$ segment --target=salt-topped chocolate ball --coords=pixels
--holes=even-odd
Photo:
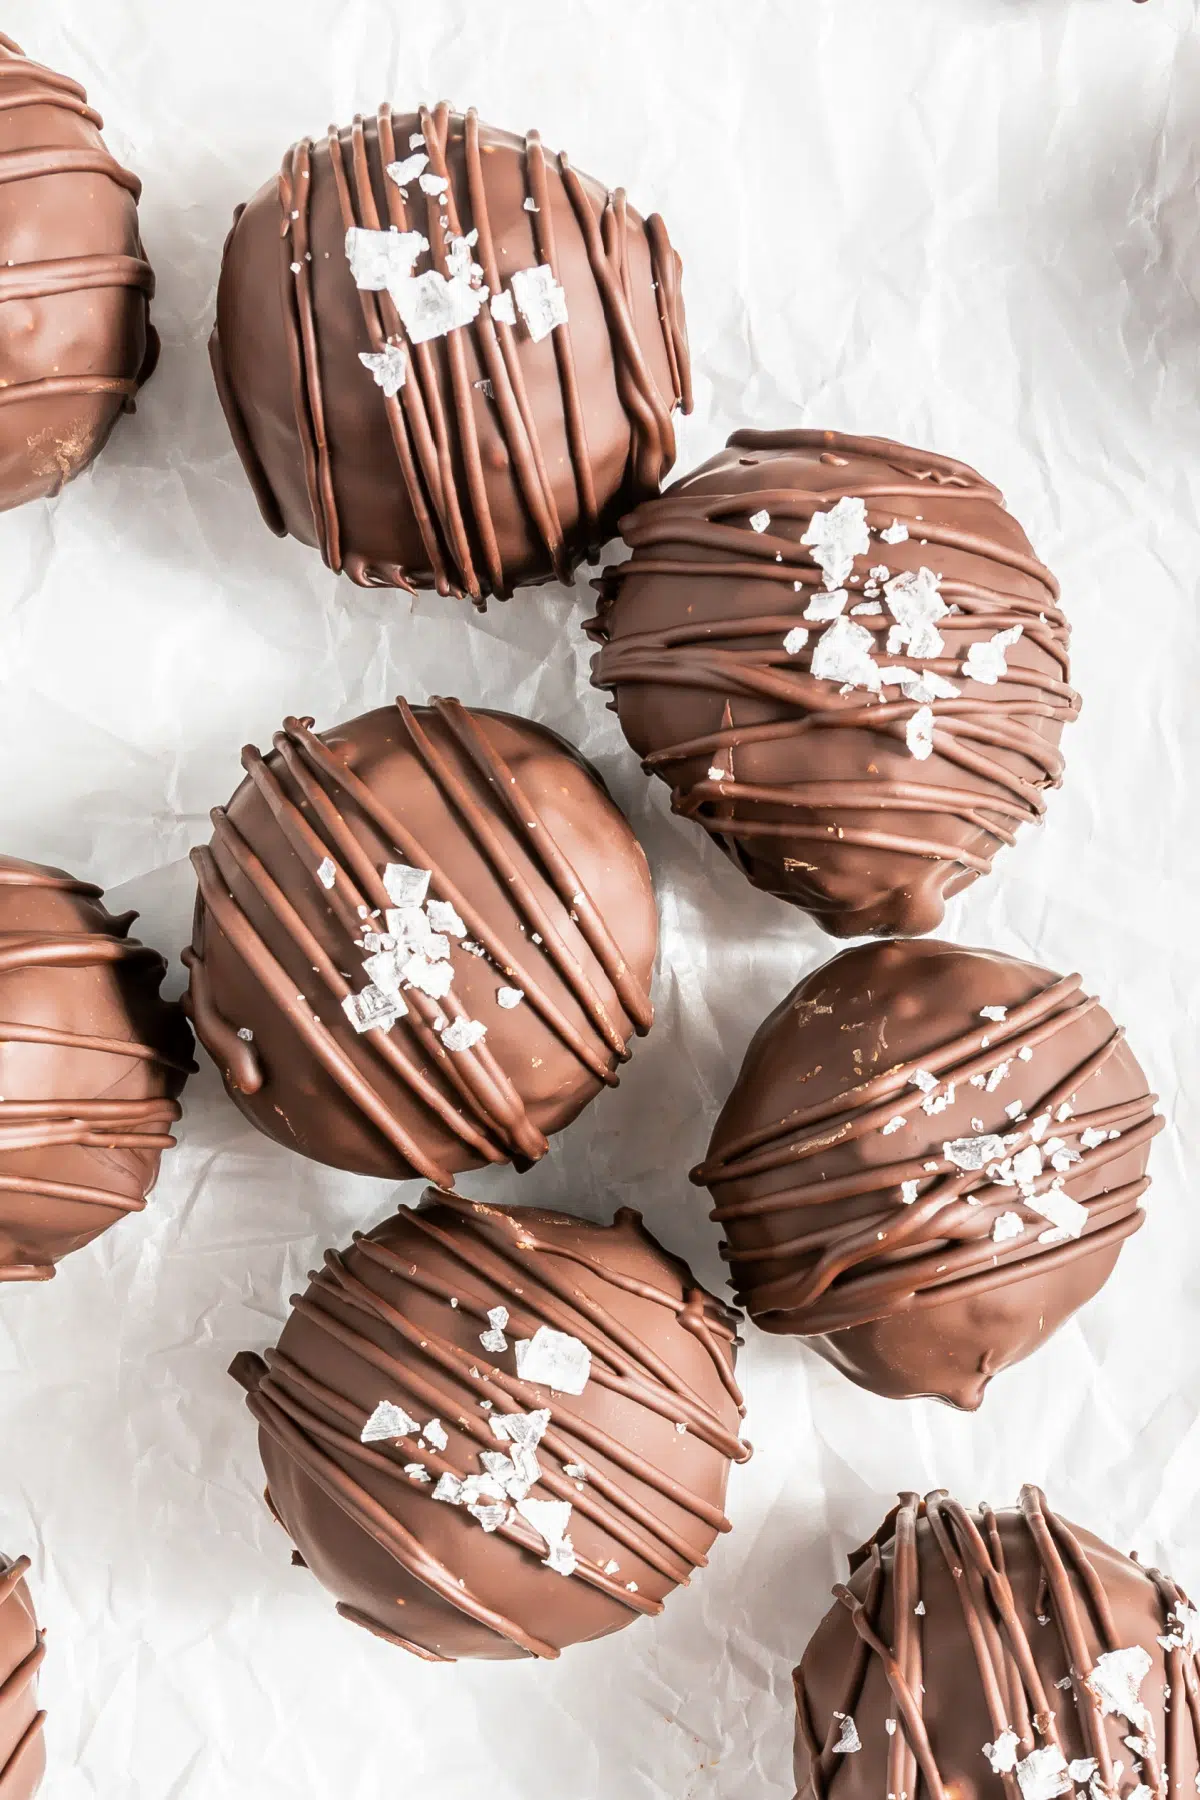
[[[221,273],[211,359],[232,435],[269,527],[318,548],[329,567],[364,585],[435,588],[483,603],[524,583],[563,579],[615,532],[620,510],[657,491],[676,454],[672,411],[692,405],[679,261],[658,215],[643,220],[619,189],[609,191],[542,146],[536,132],[519,137],[442,106],[396,117],[386,104],[372,118],[291,147],[281,169],[234,218]]]
[[[1124,1033],[1075,975],[1061,977],[1010,956],[929,941],[867,943],[844,952],[801,982],[756,1032],[695,1179],[712,1193],[739,1304],[769,1333],[804,1336],[818,1352],[860,1385],[890,1397],[933,1396],[968,1410],[978,1406],[993,1375],[1030,1354],[1106,1282],[1125,1240],[1142,1225],[1149,1143],[1163,1123]]]
[[[723,1510],[729,1466],[750,1455],[738,1435],[743,1408],[735,1380],[736,1316],[698,1286],[686,1265],[663,1249],[627,1208],[607,1228],[560,1212],[484,1205],[430,1190],[416,1210],[404,1209],[339,1255],[331,1252],[290,1315],[275,1352],[238,1358],[231,1372],[247,1387],[268,1480],[268,1502],[303,1562],[336,1598],[340,1615],[425,1659],[547,1657],[661,1611],[665,1597],[702,1565],[717,1535],[729,1528]]]
[[[632,556],[604,572],[592,634],[603,646],[594,660],[594,684],[612,692],[623,731],[648,771],[670,785],[674,811],[701,824],[754,885],[803,907],[832,935],[915,935],[938,927],[946,900],[989,871],[996,852],[1045,811],[1045,793],[1062,779],[1059,738],[1080,705],[1068,682],[1068,629],[1057,588],[995,488],[963,463],[879,439],[799,430],[735,433],[726,449],[621,522]]]
[[[0,32],[0,511],[55,492],[91,463],[157,363],[158,339],[148,319],[154,279],[140,240],[137,211],[141,183],[110,156],[100,134],[103,121],[77,83],[26,58],[17,45]]]
[[[1035,1487],[1024,1488],[1017,1508],[968,1510],[944,1493],[905,1494],[872,1540],[850,1558],[850,1574],[795,1670],[797,1800],[954,1800],[955,1795],[990,1800],[1161,1800],[1193,1794],[1200,1770],[1200,1617],[1176,1584],[1058,1516]]]
[[[37,1704],[37,1676],[44,1657],[44,1644],[25,1577],[31,1563],[26,1556],[13,1561],[0,1552],[0,1795],[5,1800],[32,1800],[40,1788],[45,1769],[44,1718]]]
[[[177,1003],[164,1001],[158,992],[167,967],[164,958],[129,934],[137,914],[110,915],[100,889],[56,869],[0,855],[0,1282],[50,1279],[58,1262],[143,1205],[157,1177],[161,1154],[175,1143],[169,1127],[181,1116],[178,1098],[191,1068],[192,1035]]]
[[[456,1172],[490,1163],[530,1164],[603,1087],[615,1084],[632,1036],[650,1027],[649,981],[656,951],[657,916],[644,852],[594,770],[560,737],[523,719],[438,699],[415,709],[402,700],[319,735],[306,720],[288,719],[268,756],[244,749],[245,780],[228,807],[215,811],[213,843],[193,855],[199,882],[188,1005],[201,1041],[220,1066],[231,1098],[262,1131],[317,1161],[364,1173],[424,1177],[449,1188]]]

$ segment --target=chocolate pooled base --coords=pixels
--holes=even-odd
[[[179,1005],[159,996],[167,963],[129,933],[137,912],[114,916],[103,906],[101,889],[54,868],[0,857],[0,1282],[50,1279],[58,1262],[130,1213],[141,1211],[157,1177],[162,1152],[175,1144],[169,1128],[181,1116],[177,1098],[192,1068],[192,1036]]]
[[[690,1577],[727,1523],[722,1511],[729,1465],[750,1455],[737,1436],[743,1409],[734,1376],[737,1317],[697,1285],[687,1265],[665,1251],[627,1208],[607,1228],[560,1212],[483,1205],[433,1191],[326,1262],[294,1307],[275,1352],[238,1357],[231,1372],[247,1387],[268,1480],[267,1502],[296,1545],[297,1556],[336,1597],[341,1615],[425,1659],[555,1657],[566,1645],[603,1636],[661,1608],[666,1595]],[[558,1391],[522,1357],[547,1334],[559,1334],[591,1366],[582,1384],[563,1373]],[[383,1403],[399,1411],[395,1431],[368,1426]],[[517,1453],[528,1442],[532,1466]]]
[[[918,935],[939,926],[946,900],[989,871],[996,852],[1045,811],[1045,790],[1061,783],[1060,732],[1080,705],[1068,684],[1068,628],[1053,576],[1038,561],[998,490],[965,464],[879,439],[810,430],[767,432],[735,432],[726,449],[621,521],[632,554],[600,578],[593,683],[613,694],[622,729],[647,771],[671,786],[673,811],[700,823],[755,886],[806,909],[831,935]]]
[[[41,1787],[46,1764],[43,1730],[45,1715],[37,1706],[37,1675],[44,1658],[44,1639],[38,1627],[25,1576],[31,1564],[26,1556],[13,1561],[0,1552],[0,1795],[3,1800],[31,1800]]]
[[[871,1541],[850,1559],[850,1574],[795,1670],[797,1800],[952,1800],[958,1795],[993,1800],[1179,1800],[1195,1792],[1200,1758],[1197,1649],[1200,1618],[1175,1583],[1056,1516],[1036,1487],[1024,1488],[1018,1509],[966,1509],[944,1493],[905,1494]]]
[[[1164,1124],[1123,1033],[1076,976],[1060,977],[1012,957],[929,941],[868,943],[844,952],[801,982],[756,1032],[695,1179],[708,1187],[728,1240],[724,1246],[739,1304],[769,1333],[806,1336],[817,1351],[861,1386],[890,1397],[933,1396],[965,1409],[977,1408],[993,1375],[1030,1354],[1105,1283],[1127,1238],[1141,1226],[1150,1140]]]
[[[0,32],[0,511],[55,493],[97,457],[121,412],[133,410],[134,397],[158,361],[158,340],[148,317],[155,282],[139,236],[137,210],[141,183],[110,156],[100,135],[102,121],[77,83],[27,59],[16,44]]]
[[[211,349],[214,374],[232,434],[268,526],[318,548],[328,566],[362,585],[429,587],[484,603],[523,584],[570,577],[613,534],[620,511],[657,490],[676,457],[672,410],[692,406],[679,262],[658,215],[643,221],[620,189],[608,190],[543,148],[536,132],[518,137],[441,106],[398,117],[384,104],[375,117],[290,148],[280,173],[239,210],[225,248]],[[347,232],[420,233],[412,271],[444,297],[450,277],[466,320],[441,333],[401,316],[394,286],[357,286],[347,254]],[[512,302],[512,277],[540,269],[551,271],[566,315],[535,338]],[[376,380],[363,356],[390,361],[391,380]]]
[[[309,720],[288,719],[267,757],[244,749],[246,779],[226,809],[215,810],[213,843],[193,853],[199,884],[187,1003],[200,1040],[219,1065],[232,1100],[262,1132],[318,1161],[362,1173],[401,1178],[416,1174],[449,1188],[457,1171],[508,1160],[527,1167],[604,1086],[614,1086],[632,1035],[648,1031],[653,1017],[648,991],[657,943],[657,917],[645,854],[594,770],[558,736],[524,719],[436,699],[423,708],[401,701],[318,735]],[[398,880],[416,884],[417,898],[406,909],[388,891]],[[416,952],[423,990],[405,974]]]

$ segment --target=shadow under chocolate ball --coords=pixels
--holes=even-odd
[[[890,1397],[933,1396],[967,1410],[979,1406],[991,1376],[1030,1354],[1106,1282],[1126,1238],[1140,1228],[1150,1141],[1164,1124],[1123,1033],[1075,975],[1064,978],[1006,955],[927,941],[868,943],[846,951],[802,981],[758,1029],[715,1128],[706,1161],[692,1176],[711,1191],[739,1304],[768,1332],[806,1337],[819,1353],[863,1387]]]

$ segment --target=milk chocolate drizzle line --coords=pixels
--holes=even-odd
[[[476,421],[476,399],[462,333],[471,331],[518,493],[561,581],[569,581],[575,560],[565,542],[552,484],[522,368],[520,329],[495,319],[485,303],[473,324],[426,343],[409,346],[408,379],[398,395],[378,398],[385,408],[403,484],[437,591],[468,596],[482,608],[489,592],[503,599],[511,592],[491,514]],[[632,429],[631,463],[641,487],[656,487],[675,459],[672,407],[691,408],[690,373],[673,249],[657,214],[645,222],[660,321],[673,387],[669,403],[662,398],[637,338],[628,260],[629,219],[623,190],[610,194],[599,222],[567,156],[547,157],[536,132],[525,138],[524,169],[537,257],[559,274],[550,195],[556,180],[565,190],[583,238],[609,327],[617,388]],[[466,189],[457,191],[447,156],[454,120],[446,103],[418,110],[430,171],[451,181],[444,193],[409,202],[383,170],[398,157],[390,106],[379,107],[373,141],[358,115],[347,134],[331,127],[325,141],[345,227],[419,229],[430,242],[433,268],[448,275],[448,239],[478,229],[477,257],[491,295],[503,288],[488,205],[478,117],[473,108],[462,122]],[[310,223],[314,143],[306,139],[288,151],[278,182],[282,222],[279,269],[296,423],[302,446],[311,511],[321,553],[328,566],[361,584],[412,587],[408,572],[398,564],[379,564],[343,547],[331,443],[326,429],[319,321],[313,300]],[[570,322],[551,333],[582,532],[590,543],[598,537],[599,514]],[[235,404],[214,339],[217,378],[267,521],[282,536],[283,517]],[[386,291],[358,293],[372,350],[407,339],[399,313]]]
[[[313,873],[327,857],[336,865],[334,886],[320,891],[351,947],[362,937],[364,914],[390,906],[380,870],[364,852],[341,809],[359,811],[408,864],[432,871],[431,895],[453,903],[471,935],[530,1006],[599,1082],[616,1086],[612,1063],[628,1060],[625,1037],[580,958],[581,948],[594,956],[638,1035],[648,1031],[653,1015],[649,1001],[581,881],[513,773],[467,710],[457,700],[433,698],[428,705],[452,738],[447,748],[436,745],[405,700],[396,701],[411,747],[461,825],[503,883],[523,924],[586,1017],[591,1032],[579,1031],[538,977],[532,942],[527,962],[511,954],[482,913],[444,872],[432,846],[425,846],[313,732],[311,720],[289,718],[273,741],[281,763],[273,770],[253,747],[243,751],[243,764],[291,846]],[[204,905],[216,924],[328,1074],[415,1170],[445,1188],[454,1177],[396,1119],[375,1076],[381,1068],[407,1084],[437,1118],[483,1161],[538,1160],[549,1145],[484,1038],[470,1050],[449,1053],[441,1044],[435,1021],[469,1016],[453,989],[439,1002],[411,989],[405,995],[409,1013],[388,1032],[371,1030],[348,1051],[342,1001],[354,989],[324,945],[314,935],[224,810],[217,808],[212,846],[191,853]],[[221,1015],[209,988],[201,946],[183,954],[191,973],[190,1006],[198,1034],[241,1092],[257,1093],[265,1078],[256,1052]],[[251,893],[318,977],[321,1007],[309,1003],[255,926],[243,900]],[[512,835],[540,871],[574,924],[571,931],[542,903],[510,848]],[[472,774],[484,779],[495,811],[480,802],[471,784]],[[328,1002],[334,1029],[320,1014]]]
[[[710,1217],[721,1222],[750,1220],[774,1214],[795,1215],[796,1233],[782,1242],[754,1249],[721,1245],[722,1255],[734,1264],[740,1302],[754,1314],[788,1312],[800,1332],[814,1335],[862,1324],[901,1311],[940,1305],[1022,1280],[1036,1258],[1039,1273],[1125,1240],[1145,1219],[1139,1204],[1149,1178],[1124,1183],[1085,1202],[1089,1218],[1080,1238],[1050,1247],[1038,1241],[1049,1222],[1035,1214],[1019,1236],[998,1245],[990,1236],[997,1215],[1025,1206],[1019,1189],[992,1184],[985,1170],[964,1171],[929,1146],[906,1157],[825,1178],[822,1155],[879,1132],[895,1115],[924,1125],[924,1093],[911,1082],[918,1067],[961,1089],[1028,1047],[1034,1060],[1014,1063],[1031,1083],[1039,1058],[1054,1057],[1059,1040],[1098,1006],[1074,975],[1054,981],[999,1023],[984,1021],[916,1062],[907,1062],[733,1142],[692,1174],[718,1201]],[[1154,1112],[1157,1096],[1147,1093],[1122,1103],[1073,1112],[1042,1135],[1076,1140],[1089,1127],[1120,1130],[1121,1136],[1080,1152],[1066,1177],[1066,1190],[1149,1141],[1165,1124]],[[1101,1047],[1067,1069],[1036,1102],[1021,1097],[1027,1120],[1003,1123],[1011,1155],[1032,1142],[1031,1123],[1038,1114],[1055,1111],[1107,1065],[1125,1035],[1116,1028]],[[721,1200],[725,1185],[784,1168],[796,1168],[798,1181],[768,1195]],[[869,1196],[874,1205],[851,1221],[829,1219],[834,1203]],[[1060,1176],[1049,1165],[1030,1186],[1044,1194]],[[902,1182],[920,1183],[916,1202],[903,1204]],[[799,1258],[800,1267],[783,1274],[774,1271]],[[802,1179],[810,1159],[818,1159],[809,1180]],[[894,1138],[901,1153],[906,1126]]]
[[[139,255],[97,253],[0,267],[0,305],[7,301],[32,301],[83,290],[126,287],[140,290],[150,302],[155,284],[151,266]],[[87,104],[85,90],[74,81],[25,58],[14,41],[0,34],[0,114],[26,107],[54,106],[77,116],[99,131],[103,118]],[[121,166],[101,144],[91,144],[85,136],[80,145],[0,149],[0,185],[39,177],[77,173],[103,175],[126,190],[137,203],[142,188],[138,178]],[[110,393],[121,396],[126,410],[131,410],[136,392],[151,373],[158,354],[158,337],[147,319],[147,347],[142,369],[132,378],[113,373],[84,372],[42,376],[32,381],[0,386],[0,406],[48,397]]]
[[[412,1492],[403,1464],[420,1460],[430,1472],[431,1484],[416,1490],[428,1501],[439,1475],[477,1473],[477,1454],[498,1447],[487,1418],[549,1406],[552,1420],[538,1448],[544,1465],[538,1492],[564,1501],[673,1584],[683,1584],[707,1560],[682,1528],[671,1527],[589,1459],[592,1451],[690,1514],[701,1532],[730,1529],[722,1512],[686,1489],[624,1442],[575,1414],[570,1399],[525,1382],[480,1354],[408,1322],[403,1308],[374,1292],[335,1251],[306,1295],[292,1298],[295,1309],[376,1369],[397,1402],[422,1418],[434,1413],[471,1443],[464,1458],[418,1449],[413,1438],[388,1447],[362,1445],[363,1411],[277,1351],[236,1361],[232,1373],[248,1387],[250,1411],[327,1495],[417,1578],[450,1604],[534,1656],[555,1657],[559,1652],[512,1618],[491,1611],[360,1485],[354,1476],[356,1463]],[[422,1268],[419,1243],[406,1255],[356,1233],[352,1252],[395,1283],[456,1304],[454,1315],[486,1326],[489,1307],[508,1306],[510,1340],[530,1336],[543,1323],[581,1339],[592,1352],[590,1383],[680,1425],[731,1461],[744,1462],[751,1452],[661,1356],[578,1286],[577,1279],[554,1263],[580,1263],[610,1285],[674,1312],[680,1326],[703,1345],[741,1417],[745,1410],[732,1372],[736,1317],[699,1287],[675,1296],[543,1238],[523,1217],[429,1189],[420,1210],[399,1215],[407,1227],[462,1268],[452,1284]],[[600,1564],[580,1558],[575,1576],[635,1613],[658,1614],[662,1602],[629,1589]],[[545,1550],[540,1537],[517,1515],[497,1533],[541,1560]],[[355,1312],[384,1324],[398,1339],[396,1355],[381,1349],[354,1329]],[[452,1661],[341,1605],[337,1610],[427,1659]],[[427,1210],[432,1204],[459,1217],[467,1230],[446,1229]],[[567,1461],[589,1468],[583,1491],[561,1471]],[[621,1208],[613,1223],[640,1225],[640,1214]]]
[[[101,1150],[129,1150],[152,1155],[175,1145],[168,1127],[182,1116],[177,1100],[165,1096],[154,1098],[49,1098],[42,1100],[0,1099],[0,1192],[101,1207],[117,1214],[137,1212],[145,1207],[145,1195],[124,1195],[112,1189],[7,1172],[10,1154],[69,1146]],[[61,933],[18,932],[0,929],[0,1044],[28,1044],[117,1056],[153,1064],[182,1075],[189,1071],[152,1045],[13,1020],[2,1015],[7,976],[35,968],[74,969],[136,963],[165,973],[162,956],[127,935],[138,914],[134,912],[109,917],[110,930]],[[102,889],[46,870],[0,868],[0,887],[38,888],[75,894],[89,901],[101,901]],[[53,1263],[6,1266],[0,1263],[0,1281],[51,1279]]]
[[[945,601],[960,611],[938,621],[944,639],[990,634],[1015,626],[1059,667],[1064,679],[1011,664],[994,697],[933,700],[935,753],[962,772],[959,786],[922,783],[915,759],[911,779],[811,780],[762,784],[737,780],[734,757],[744,746],[806,738],[834,729],[859,729],[905,742],[905,727],[919,703],[857,691],[842,696],[838,684],[809,674],[822,629],[802,617],[823,576],[808,547],[770,527],[758,534],[746,522],[754,509],[802,526],[839,496],[785,488],[726,494],[675,492],[644,503],[622,523],[622,534],[635,554],[596,581],[601,601],[588,633],[603,645],[594,661],[594,684],[611,691],[634,685],[709,691],[727,697],[720,729],[647,755],[643,768],[672,782],[672,810],[701,823],[737,861],[739,837],[827,841],[836,823],[839,843],[954,863],[985,874],[999,845],[1014,843],[1018,825],[1045,813],[1043,790],[1060,784],[1064,758],[1038,731],[1038,721],[1065,724],[1078,714],[1079,698],[1067,684],[1069,630],[1050,571],[997,538],[917,517],[929,497],[1004,506],[999,492],[962,463],[872,439],[812,430],[735,432],[728,445],[761,451],[815,448],[878,461],[879,477],[854,484],[875,533],[898,519],[907,525],[924,563],[936,565],[938,547],[966,552],[1041,583],[1045,593],[1035,598],[951,575],[939,584]],[[779,593],[758,616],[704,621],[611,636],[611,615],[626,578],[645,575],[686,582],[708,578],[776,583]],[[880,667],[920,665],[958,683],[965,645],[934,660],[885,653],[884,644],[893,620],[881,598],[881,612],[853,618],[881,639],[873,653]],[[919,814],[929,821],[929,836],[909,838],[868,823],[843,823],[846,812]],[[731,704],[740,699],[786,707],[782,719],[747,726],[734,723]],[[985,848],[974,852],[937,833],[937,820],[948,816],[985,834]],[[754,815],[765,804],[834,815],[834,823],[771,822]],[[673,767],[700,756],[723,773],[679,786]],[[1004,766],[995,749],[1026,758],[1039,772],[1036,781]],[[782,640],[797,624],[810,630],[808,646],[790,655]],[[888,559],[889,546],[875,543],[855,567]]]
[[[811,1800],[826,1800],[842,1758],[834,1751],[843,1714],[853,1716],[872,1657],[878,1657],[891,1692],[895,1730],[889,1741],[886,1791],[895,1800],[915,1800],[920,1781],[929,1800],[951,1800],[958,1783],[944,1781],[924,1718],[921,1653],[922,1630],[937,1628],[915,1611],[922,1599],[917,1524],[923,1515],[954,1583],[990,1721],[992,1743],[1008,1728],[1019,1737],[1018,1759],[1041,1747],[1055,1746],[1068,1761],[1077,1755],[1097,1760],[1097,1778],[1107,1795],[1119,1790],[1101,1707],[1087,1683],[1094,1665],[1087,1648],[1088,1625],[1104,1653],[1123,1648],[1102,1581],[1076,1534],[1050,1508],[1037,1487],[1023,1488],[1019,1511],[1041,1573],[1039,1613],[1056,1627],[1077,1713],[1081,1749],[1062,1743],[1061,1728],[1013,1595],[996,1514],[987,1506],[974,1515],[940,1490],[921,1498],[908,1492],[875,1539],[851,1562],[852,1573],[865,1565],[869,1573],[862,1599],[839,1583],[833,1594],[851,1615],[859,1641],[840,1704],[821,1737],[798,1668],[795,1683],[800,1734],[809,1753]],[[1142,1758],[1141,1781],[1158,1800],[1181,1800],[1186,1740],[1200,1755],[1200,1670],[1195,1653],[1176,1647],[1165,1651],[1167,1743],[1162,1764],[1153,1746]],[[1166,1633],[1172,1611],[1187,1600],[1181,1589],[1156,1570],[1140,1571],[1156,1592]],[[882,1595],[887,1579],[882,1553],[892,1545],[894,1643],[881,1637]],[[1016,1774],[999,1775],[1008,1800],[1021,1800]]]
[[[30,1792],[31,1789],[17,1788],[16,1783],[27,1763],[32,1763],[36,1747],[44,1731],[45,1711],[36,1711],[25,1731],[0,1764],[0,1796]],[[38,1630],[34,1649],[12,1669],[0,1668],[0,1711],[33,1684],[44,1659],[44,1634]],[[12,1562],[0,1553],[0,1612],[13,1600],[18,1586],[32,1565],[25,1555]],[[0,36],[0,47],[8,42]],[[4,1747],[0,1744],[0,1756],[4,1756]]]

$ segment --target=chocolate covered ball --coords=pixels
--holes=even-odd
[[[385,104],[373,118],[291,147],[281,169],[234,218],[220,278],[211,360],[230,429],[268,526],[318,548],[327,565],[365,586],[432,587],[483,603],[528,582],[563,580],[614,533],[621,510],[655,492],[675,459],[673,409],[691,410],[690,377],[678,257],[657,214],[644,221],[620,190],[608,190],[543,148],[535,131],[521,138],[442,106],[396,117]]]
[[[178,1004],[160,998],[166,961],[129,934],[137,912],[112,916],[102,904],[102,890],[56,868],[0,857],[0,1282],[50,1279],[58,1262],[127,1215],[141,1210],[157,1176],[161,1153],[175,1143],[169,1127],[181,1116],[177,1098],[191,1069],[192,1036]]]
[[[1142,1225],[1149,1142],[1162,1126],[1142,1070],[1110,1016],[1075,975],[1062,977],[1009,956],[929,940],[855,946],[804,979],[756,1032],[695,1179],[710,1189],[739,1301],[766,1332],[800,1336],[859,1385],[889,1397],[934,1396],[967,1410],[977,1407],[993,1374],[1029,1355],[1105,1283],[1127,1238]]]
[[[670,785],[674,811],[701,824],[755,886],[802,907],[833,935],[916,935],[938,927],[946,900],[989,871],[996,852],[1044,812],[1046,791],[1061,780],[1060,734],[1080,705],[1068,682],[1068,628],[1054,579],[1038,561],[998,490],[964,464],[878,439],[800,430],[735,433],[726,449],[621,522],[632,557],[604,572],[592,635],[601,642],[592,681],[613,693],[620,724],[647,771]]]
[[[665,1597],[702,1565],[716,1536],[729,1528],[723,1510],[729,1465],[750,1455],[737,1436],[743,1409],[734,1376],[737,1317],[697,1285],[687,1265],[664,1250],[627,1208],[606,1227],[559,1212],[485,1205],[432,1191],[326,1263],[294,1305],[275,1352],[237,1358],[231,1372],[247,1387],[268,1481],[267,1502],[296,1545],[296,1555],[336,1597],[341,1615],[425,1659],[548,1657],[661,1611]]]
[[[44,1658],[44,1641],[38,1627],[25,1576],[31,1564],[26,1556],[13,1561],[0,1552],[0,1795],[5,1800],[30,1800],[40,1789],[45,1768],[44,1713],[37,1708],[37,1673]]]
[[[288,719],[265,760],[253,747],[242,752],[247,777],[227,808],[215,811],[212,845],[192,853],[199,881],[188,1003],[199,1037],[219,1065],[234,1103],[266,1134],[322,1163],[383,1177],[423,1176],[449,1188],[456,1172],[490,1163],[532,1164],[602,1087],[613,1085],[633,1034],[648,1031],[657,918],[645,855],[593,768],[557,735],[526,720],[437,699],[415,709],[402,700],[318,736],[310,720]]]
[[[0,32],[0,511],[55,493],[97,457],[121,412],[133,410],[134,397],[157,363],[158,341],[148,317],[155,281],[139,236],[137,210],[140,182],[111,157],[100,134],[102,122],[77,83],[25,58],[18,46]]]
[[[968,1510],[942,1492],[904,1495],[871,1542],[850,1558],[850,1574],[795,1670],[797,1800],[949,1800],[966,1795],[985,1800],[1172,1800],[1195,1792],[1200,1761],[1197,1651],[1200,1619],[1178,1585],[1055,1515],[1037,1488],[1025,1487],[1018,1508]]]

